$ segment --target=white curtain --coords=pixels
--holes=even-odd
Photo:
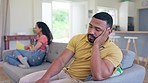
[[[0,60],[2,60],[2,52],[4,49],[4,35],[8,35],[9,34],[10,26],[10,21],[9,23],[10,19],[10,11],[9,4],[9,0],[0,0]]]
[[[0,1],[0,7],[1,5],[1,0]]]

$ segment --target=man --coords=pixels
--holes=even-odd
[[[122,59],[122,53],[120,49],[112,42],[109,39],[109,34],[113,31],[111,30],[113,22],[112,18],[108,13],[102,12],[100,13],[98,13],[93,16],[89,24],[88,33],[86,34],[81,34],[73,37],[69,42],[66,48],[61,54],[61,55],[54,60],[47,71],[42,71],[34,73],[24,77],[19,81],[21,82],[25,82],[30,79],[29,83],[30,82],[43,83],[78,83],[82,82],[86,79],[87,75],[92,74],[93,81],[94,80],[103,80],[108,78],[112,75],[114,71],[120,63]],[[64,66],[70,61],[70,60],[74,55],[74,61],[67,67]]]

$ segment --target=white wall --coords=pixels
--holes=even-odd
[[[96,1],[96,6],[100,6],[112,8],[117,8],[118,10],[119,5],[119,1],[121,0],[96,0],[95,3]]]
[[[135,0],[137,7],[136,5],[137,9],[141,9],[148,8],[148,0]]]
[[[88,0],[88,9],[91,10],[89,9],[93,10],[94,15],[95,14],[97,10],[97,6],[107,7],[112,8],[116,8],[118,11],[119,7],[119,4],[120,0]]]
[[[42,19],[42,0],[33,0],[33,25],[34,27],[37,21],[41,21]]]
[[[15,34],[17,32],[26,32],[30,34],[32,34],[32,29],[37,21],[41,20],[42,18],[42,0],[13,0],[9,0],[10,2],[10,34]],[[120,0],[112,0],[114,1],[110,0],[88,0],[88,10],[93,10],[93,13],[97,12],[96,11],[97,6],[100,6],[114,8],[119,9]],[[135,4],[136,12],[137,13],[135,17],[135,27],[137,31],[138,29],[138,9],[147,8],[148,8],[148,4],[147,6],[142,6],[141,1],[145,1],[143,0],[135,0],[133,1],[137,4]],[[44,1],[50,1],[50,2],[53,0],[43,0]],[[74,0],[67,0],[70,1],[76,1]],[[144,0],[147,1],[148,1],[148,0]],[[84,1],[86,0],[82,0]]]
[[[94,14],[96,9],[96,5],[95,1],[97,0],[88,0],[88,10],[93,10],[93,14]]]
[[[24,32],[28,34],[32,34],[32,29],[37,21],[42,20],[42,0],[15,0],[10,0],[10,34],[15,34],[19,32]],[[114,8],[118,8],[119,0],[113,0],[115,1],[107,0],[88,0],[88,8],[90,11],[90,9],[94,11],[92,12],[95,13],[96,11],[97,6],[101,6]],[[50,1],[51,3],[51,0],[43,0],[44,1]],[[76,0],[72,0],[70,1],[74,1]],[[80,1],[82,0],[78,0],[76,1]],[[83,1],[87,1],[87,0],[83,0]]]
[[[9,0],[10,2],[10,34],[14,34],[22,32],[25,33],[30,34],[34,33],[32,32],[32,28],[33,28],[36,21],[41,20],[41,0]]]

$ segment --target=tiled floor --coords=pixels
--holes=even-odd
[[[10,81],[4,72],[2,66],[2,62],[0,62],[0,83],[12,83]],[[148,83],[148,65],[145,67],[147,71],[144,82],[142,83]],[[140,65],[144,65],[144,63],[142,62],[140,62]]]

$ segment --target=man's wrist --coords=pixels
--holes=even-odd
[[[93,43],[95,44],[92,46],[97,46],[99,49],[101,46],[101,44],[97,43]]]
[[[49,81],[50,80],[50,76],[43,76],[42,79]]]

